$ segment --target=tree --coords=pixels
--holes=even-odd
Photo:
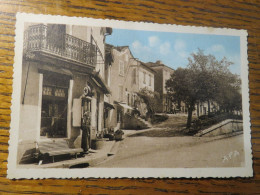
[[[221,81],[222,86],[220,92],[221,93],[216,94],[216,101],[222,111],[226,112],[241,111],[242,109],[242,98],[240,86],[241,86],[241,80],[237,77],[239,76],[231,74],[229,75],[228,75],[224,78],[222,78],[222,83]]]
[[[208,114],[210,114],[210,101],[216,101],[218,96],[216,95],[222,93],[222,87],[228,84],[229,80],[228,78],[232,77],[233,76],[231,72],[229,71],[229,67],[234,63],[229,61],[224,57],[221,61],[220,59],[220,61],[215,58],[215,56],[211,55],[212,54],[206,55],[204,54],[203,50],[199,49],[197,53],[192,53],[190,58],[189,56],[188,61],[189,61],[188,65],[188,68],[198,73],[197,76],[198,76],[197,81],[197,87],[200,88],[200,101],[204,102],[208,102]]]
[[[196,101],[197,102],[200,98],[200,93],[199,88],[195,85],[197,85],[197,78],[199,78],[198,73],[192,70],[193,69],[183,68],[178,68],[178,69],[174,71],[169,80],[167,80],[166,85],[166,89],[168,94],[172,101],[177,103],[182,101],[183,102],[184,102],[188,110],[188,115],[186,127],[189,128],[191,125],[192,116],[192,112],[195,108]]]
[[[153,117],[155,113],[155,109],[157,105],[159,98],[159,94],[156,92],[150,90],[146,88],[144,88],[140,90],[137,94],[143,101],[146,105],[147,111],[147,116],[148,118],[152,118]]]
[[[172,101],[177,102],[184,102],[188,109],[187,128],[191,127],[192,112],[195,108],[196,103],[208,101],[208,115],[210,112],[210,101],[214,101],[218,103],[223,110],[230,112],[241,108],[241,94],[239,93],[240,89],[240,81],[237,75],[233,74],[229,71],[229,66],[233,64],[232,62],[228,61],[225,57],[221,60],[217,60],[214,55],[205,55],[202,50],[198,49],[198,53],[192,53],[188,59],[189,63],[188,62],[187,68],[179,68],[172,74],[170,79],[166,83],[166,89],[168,94]]]

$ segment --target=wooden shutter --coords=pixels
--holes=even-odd
[[[79,99],[73,99],[72,117],[72,123],[73,127],[80,127],[81,125],[81,101],[83,100]]]

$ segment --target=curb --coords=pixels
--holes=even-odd
[[[109,157],[109,154],[112,155],[116,153],[117,152],[116,147],[117,142],[115,141],[108,141],[106,145],[104,146],[103,150],[90,150],[90,153],[85,156],[86,157],[82,157],[75,159],[76,158],[57,162],[39,165],[34,164],[33,167],[34,168],[58,168],[70,168],[73,166],[84,164],[86,166],[82,168],[86,168],[90,166],[94,166],[96,164],[100,163],[105,160]],[[17,165],[22,168],[26,168],[28,166],[32,167],[31,163],[30,165]]]

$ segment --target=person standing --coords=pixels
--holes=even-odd
[[[91,122],[90,113],[89,111],[86,111],[83,115],[81,128],[82,132],[81,148],[83,149],[85,153],[89,153],[88,152],[90,145],[90,126]]]

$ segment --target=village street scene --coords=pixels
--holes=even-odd
[[[17,158],[17,166],[29,168],[91,168],[95,167],[110,168],[177,168],[226,167],[241,167],[245,164],[244,147],[241,84],[240,73],[240,38],[229,36],[204,35],[188,33],[158,32],[71,25],[60,24],[26,23],[24,27],[23,59],[22,64],[20,112]]]

